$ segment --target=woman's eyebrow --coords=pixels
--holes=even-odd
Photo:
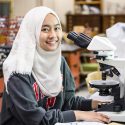
[[[41,26],[43,27],[50,27],[50,25],[46,24],[44,25]],[[60,26],[60,24],[56,24],[53,26]]]
[[[60,24],[56,24],[55,26],[60,26]]]
[[[42,27],[50,27],[50,25],[44,24],[46,25],[42,25]]]

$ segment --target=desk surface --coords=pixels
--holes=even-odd
[[[82,49],[74,44],[68,44],[65,43],[61,44],[62,53],[63,52],[70,52],[79,50]]]
[[[123,124],[121,123],[111,122],[113,123],[106,124],[99,122],[90,122],[85,121],[81,122],[77,122],[63,123],[57,123],[54,125],[124,125],[124,122]]]
[[[107,125],[124,125],[125,123],[119,123],[113,122],[109,124]]]

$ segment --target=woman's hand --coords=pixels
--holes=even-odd
[[[92,100],[92,108],[93,110],[97,109],[99,105],[108,103],[112,103],[108,101],[106,101],[104,102],[96,100]]]
[[[100,102],[102,101],[92,100],[92,109],[94,110],[98,108],[98,104],[99,105],[103,102]]]
[[[74,111],[76,117],[76,121],[82,120],[89,121],[98,122],[109,123],[111,121],[109,117],[101,113],[96,112],[92,111]]]

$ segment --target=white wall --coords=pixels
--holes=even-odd
[[[55,4],[55,10],[59,16],[63,24],[66,24],[66,15],[68,11],[69,13],[69,11],[73,13],[74,11],[74,0],[54,0],[56,1]]]
[[[12,0],[14,1],[12,7],[13,5],[12,18],[18,16],[23,16],[32,8],[38,5],[40,2],[39,0]]]
[[[66,20],[65,16],[66,18],[66,13],[70,11],[73,12],[74,12],[74,0],[43,0],[43,5],[46,6],[47,6],[53,9],[54,11],[55,9],[55,11],[58,15],[61,20],[62,23],[65,24],[66,24]]]
[[[43,0],[42,5],[45,6],[49,7],[50,8],[54,9],[54,5],[55,1],[53,0]]]

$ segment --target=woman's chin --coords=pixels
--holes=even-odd
[[[47,46],[47,51],[53,51],[57,49],[57,46],[49,46],[48,48]]]

